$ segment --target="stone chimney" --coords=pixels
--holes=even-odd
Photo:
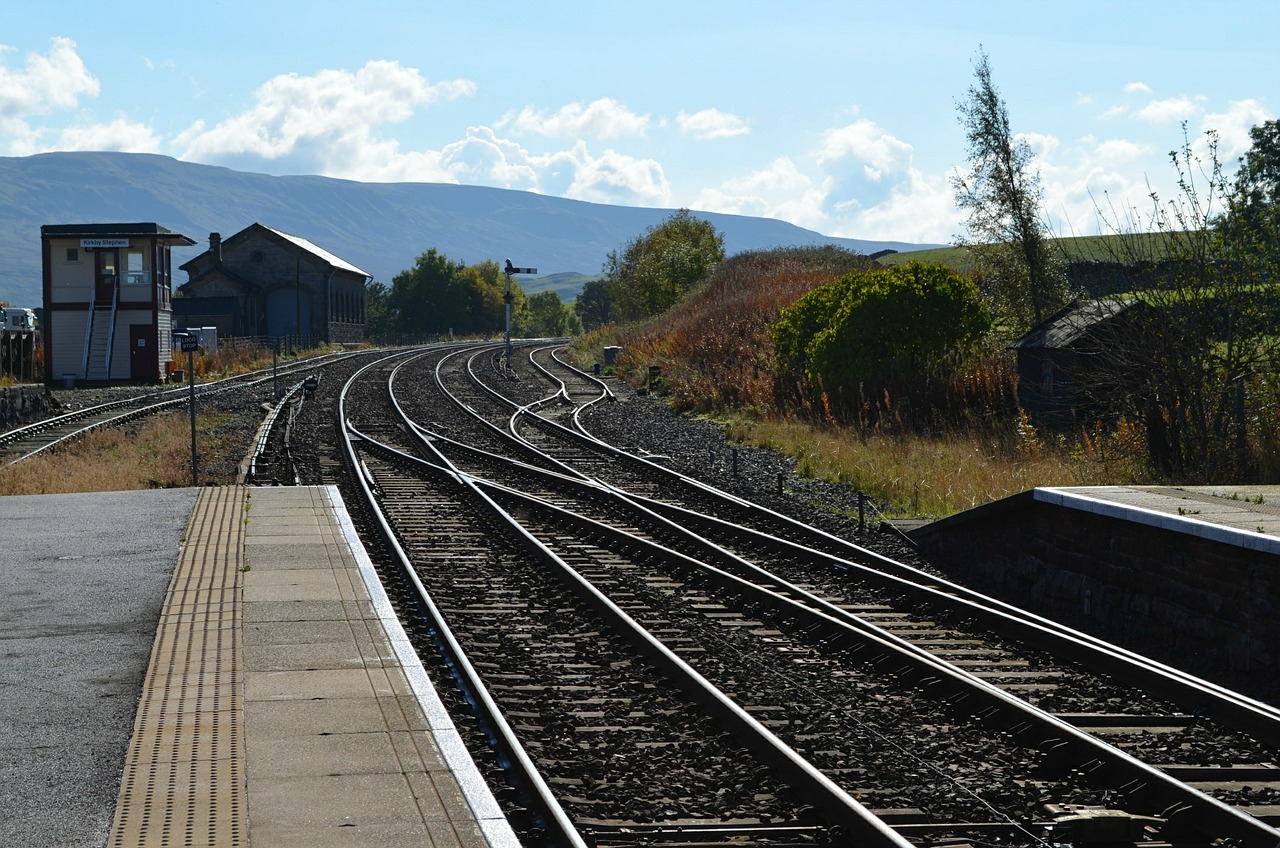
[[[209,236],[209,250],[215,263],[221,266],[222,260],[221,238],[220,233],[212,232]]]

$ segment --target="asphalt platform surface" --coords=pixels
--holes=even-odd
[[[197,494],[194,488],[153,491],[0,497],[0,844],[9,848],[74,848],[107,844],[139,698],[165,596]]]

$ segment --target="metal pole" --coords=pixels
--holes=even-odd
[[[194,350],[189,348],[188,353],[189,398],[191,433],[191,487],[198,487],[198,461],[196,439],[196,419],[194,361]]]
[[[506,368],[509,369],[512,351],[511,342],[511,319],[513,295],[511,290],[512,284],[512,277],[510,271],[504,272],[506,280],[506,287],[504,296],[505,306],[505,325],[504,340],[505,362]],[[507,260],[507,268],[511,267],[510,260]]]

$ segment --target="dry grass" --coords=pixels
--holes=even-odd
[[[53,453],[34,457],[16,465],[0,467],[0,495],[54,494],[132,490],[189,486],[191,482],[190,420],[185,413],[172,413],[148,419],[127,432],[115,429],[98,431]],[[197,415],[197,454],[202,457],[224,456],[244,447],[226,443],[234,434],[218,434],[219,414]],[[219,473],[202,468],[199,477],[200,485],[225,485],[235,481],[226,471]]]
[[[848,416],[859,429],[840,425],[829,398],[780,397],[774,348],[768,329],[783,309],[807,292],[848,272],[848,258],[832,254],[832,264],[813,252],[779,251],[741,255],[723,263],[706,285],[669,312],[638,325],[610,326],[575,342],[574,355],[584,368],[599,360],[602,345],[620,344],[624,350],[612,372],[637,385],[644,384],[650,364],[662,369],[659,390],[677,409],[731,419],[728,436],[795,457],[801,473],[851,484],[900,514],[940,517],[1041,485],[1107,485],[1146,482],[1132,430],[1101,436],[1081,433],[1070,439],[1042,438],[1019,416],[1014,399],[1015,379],[1012,358],[1002,352],[976,358],[951,376],[945,403],[907,394],[895,397],[891,414],[879,415],[874,422]],[[912,399],[928,413],[912,417]],[[848,409],[860,407],[837,397]]]
[[[727,427],[728,436],[757,446],[775,449],[796,459],[798,472],[807,476],[848,483],[879,502],[889,504],[893,515],[941,517],[1039,486],[1114,485],[1140,481],[1140,464],[1126,459],[1120,451],[1074,448],[1061,444],[1047,445],[1029,430],[1006,440],[972,434],[894,436],[874,435],[864,439],[847,429],[820,428],[800,421],[742,420]]]

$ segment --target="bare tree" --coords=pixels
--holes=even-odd
[[[1280,362],[1280,338],[1275,335],[1280,288],[1266,261],[1251,261],[1243,247],[1258,242],[1239,239],[1239,231],[1227,226],[1230,210],[1238,206],[1240,196],[1230,187],[1218,160],[1216,134],[1208,132],[1201,157],[1185,137],[1183,146],[1170,154],[1178,175],[1179,194],[1167,201],[1152,193],[1152,210],[1144,216],[1127,211],[1119,222],[1113,212],[1101,213],[1115,237],[1108,239],[1118,262],[1133,270],[1132,289],[1122,295],[1134,307],[1126,320],[1116,322],[1098,335],[1092,354],[1096,366],[1089,385],[1092,396],[1121,420],[1138,424],[1149,466],[1164,477],[1181,482],[1238,482],[1275,476],[1277,408],[1276,367]]]
[[[981,48],[974,64],[976,83],[969,88],[967,99],[956,104],[968,141],[969,172],[952,178],[957,205],[967,213],[968,235],[956,241],[970,248],[993,302],[994,312],[1014,336],[1045,319],[1070,299],[1063,261],[1055,255],[1041,211],[1042,192],[1030,145],[1012,135],[1007,108],[993,82],[988,56]]]

